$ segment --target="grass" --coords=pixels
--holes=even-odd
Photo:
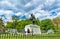
[[[44,34],[31,36],[26,36],[22,34],[0,34],[0,39],[60,39],[60,28],[59,26],[59,31],[53,34]]]
[[[60,33],[57,33],[53,34],[47,34],[37,35],[31,36],[27,36],[20,34],[0,34],[0,39],[60,39]]]

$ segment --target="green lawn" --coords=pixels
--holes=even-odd
[[[25,36],[21,34],[12,34],[14,35],[10,34],[5,34],[7,35],[3,34],[0,34],[0,39],[60,39],[60,34],[58,33],[56,34],[45,34],[39,35],[29,36]]]
[[[0,34],[0,39],[60,39],[60,28],[59,26],[59,31],[53,34],[44,34],[31,36],[26,36],[22,34]]]

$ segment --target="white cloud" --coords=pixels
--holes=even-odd
[[[46,0],[45,3],[46,7],[48,4],[50,6],[56,1],[54,0]]]
[[[27,7],[31,6],[31,3],[28,3],[24,6]]]
[[[13,14],[13,12],[9,10],[0,10],[0,14],[9,14],[7,15]]]
[[[24,16],[25,15],[26,17],[29,18],[31,13],[33,13],[37,19],[37,17],[42,19],[45,19],[45,18],[51,18],[52,19],[52,18],[55,18],[56,16],[60,15],[60,0],[31,0],[30,2],[27,2],[25,5],[21,3],[20,3],[21,0],[2,0],[2,1],[0,1],[0,6],[2,9],[0,9],[0,15],[5,15],[8,20],[11,19],[11,17],[13,14],[17,16]],[[25,9],[28,9],[29,8],[30,9],[30,7],[36,7],[28,12],[25,12],[26,10]],[[51,15],[51,12],[56,12],[57,15],[56,16],[50,16]],[[8,10],[7,8],[11,9],[11,10]],[[55,7],[56,9],[53,9]],[[50,11],[47,10],[49,9]],[[44,8],[43,10],[42,8]],[[16,12],[15,14],[14,12]],[[22,1],[24,1],[22,0]],[[26,1],[25,1],[26,2]],[[56,4],[56,5],[55,4]],[[57,7],[57,8],[56,7]],[[51,9],[51,10],[50,9]],[[25,11],[24,11],[25,10]],[[52,15],[53,15],[53,14]]]
[[[9,21],[8,20],[12,20],[11,16],[14,14],[13,11],[10,11],[10,10],[0,10],[0,16],[4,15],[4,17],[2,17],[3,18],[3,20]],[[5,18],[7,18],[5,19]],[[7,19],[7,20],[6,19]]]
[[[14,7],[14,5],[8,1],[1,1],[0,4],[1,5],[5,6]]]
[[[19,16],[24,15],[20,12],[15,13],[16,16]]]

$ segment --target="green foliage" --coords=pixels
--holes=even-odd
[[[54,30],[57,31],[58,31],[58,29],[60,25],[60,16],[58,16],[52,20],[54,25]]]
[[[31,23],[33,22],[27,19],[25,20],[23,20],[19,21],[17,28],[24,29],[25,26],[29,24],[33,24]]]
[[[12,16],[13,23],[12,24],[13,27],[11,28],[16,28],[17,25],[19,20],[18,16],[14,16],[16,15]]]
[[[7,22],[6,28],[12,28],[12,22]]]
[[[0,20],[0,29],[4,29],[3,21],[1,17]]]
[[[7,23],[6,27],[9,28],[21,29],[24,29],[25,26],[29,24],[33,24],[31,23],[33,22],[27,19],[26,20],[22,20],[17,22],[7,22]]]
[[[54,31],[57,32],[58,31],[57,26],[54,26]],[[60,30],[60,29],[59,28],[59,30]]]
[[[19,20],[18,16],[13,15],[12,18],[13,21],[15,21]]]
[[[36,24],[40,26],[41,21],[37,18],[36,21],[38,22]]]
[[[33,24],[33,22],[30,19],[25,19],[25,20],[18,21],[19,19],[15,16],[11,18],[13,19],[13,22],[8,22],[6,27],[8,27],[8,28],[15,28],[15,29],[24,29],[25,26],[29,24]],[[54,29],[55,30],[56,28],[54,26],[52,22],[50,19],[46,19],[41,21],[38,18],[34,20],[36,20],[36,23],[34,24],[39,25],[41,29],[41,30],[46,30],[46,31],[50,29]],[[14,18],[14,19],[13,18]]]
[[[13,22],[7,22],[6,28],[12,28],[16,29],[16,28],[18,24],[19,18],[18,17],[14,15],[13,17],[12,15],[12,18]]]
[[[33,20],[28,19],[27,19],[19,21],[19,18],[16,16],[12,16],[12,18],[13,22],[11,23],[7,23],[7,26],[5,27],[11,28],[20,29],[24,29],[25,26],[29,24],[33,24],[33,22],[34,21],[35,21],[34,24],[40,25],[39,22],[40,24],[39,19],[36,19],[32,14],[32,19],[34,18],[34,20],[32,21]]]
[[[44,30],[48,31],[46,30],[50,29],[53,29],[53,24],[51,20],[49,19],[44,19],[46,20],[42,20],[40,26],[41,24],[41,29]]]

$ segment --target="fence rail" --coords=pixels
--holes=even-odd
[[[58,32],[57,34],[51,35],[53,34],[49,35],[50,34],[46,35],[38,35],[28,36],[21,34],[0,34],[0,39],[42,39],[49,38],[58,39],[59,38],[60,39],[60,36]]]

